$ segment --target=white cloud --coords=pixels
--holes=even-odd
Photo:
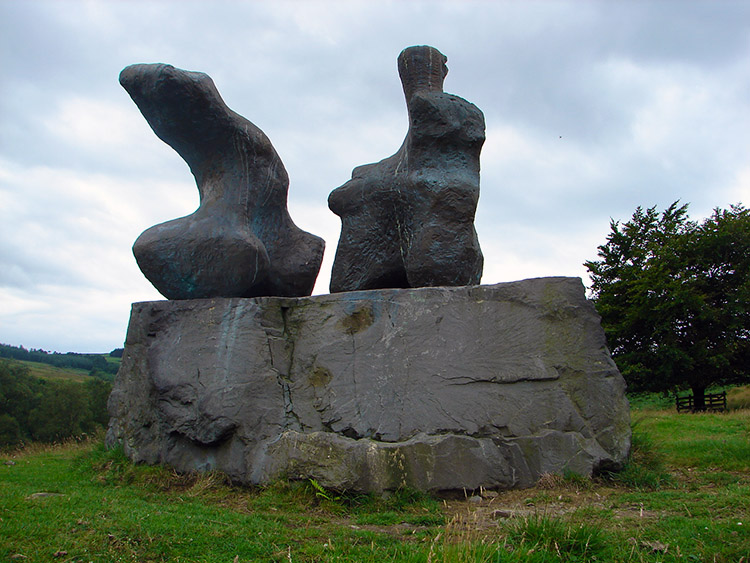
[[[3,242],[0,258],[0,341],[63,351],[72,350],[81,351],[81,344],[91,351],[107,351],[123,340],[131,301],[161,298],[141,274],[130,251],[133,242],[142,230],[161,220],[148,203],[157,202],[162,209],[167,207],[164,196],[185,189],[162,182],[138,182],[120,178],[45,167],[25,168],[0,160],[0,196],[7,205],[0,206],[0,238]]]
[[[340,219],[328,209],[327,205],[321,204],[307,204],[290,201],[288,206],[290,215],[297,226],[324,239],[326,244],[322,266],[313,291],[313,295],[327,294],[330,281],[330,276],[340,231]]]
[[[133,118],[133,112],[124,109],[123,104],[95,98],[73,97],[61,100],[56,114],[44,123],[50,135],[65,143],[74,143],[87,150],[94,151],[109,152],[115,149],[132,149],[141,127]]]
[[[0,300],[4,305],[0,315],[0,340],[4,343],[49,350],[100,353],[107,352],[122,345],[129,316],[130,302],[122,296],[104,289],[47,287],[42,285],[31,296],[27,292],[0,287]]]
[[[734,178],[726,191],[727,202],[722,205],[716,204],[725,208],[732,204],[742,204],[746,207],[750,206],[750,166],[746,166],[736,171]]]

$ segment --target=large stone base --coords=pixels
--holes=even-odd
[[[625,461],[630,445],[629,407],[624,394],[624,382],[609,354],[598,317],[578,278],[543,278],[486,286],[365,291],[301,298],[215,299],[134,303],[122,362],[109,403],[111,420],[106,443],[120,443],[133,461],[170,464],[180,471],[219,469],[241,483],[260,484],[279,478],[315,479],[325,487],[365,491],[382,491],[406,486],[430,491],[532,486],[542,474],[570,471],[587,476],[601,469],[616,469]]]

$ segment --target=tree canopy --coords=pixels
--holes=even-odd
[[[111,390],[111,384],[94,377],[85,382],[47,380],[31,376],[26,366],[11,360],[0,359],[0,450],[8,446],[14,446],[30,440],[50,442],[92,433],[107,425],[109,418],[107,411],[107,399]]]
[[[705,390],[710,384],[749,380],[750,338],[750,212],[738,204],[727,210],[715,209],[710,217],[701,222],[690,220],[687,213],[688,205],[675,202],[660,214],[655,207],[645,209],[638,207],[630,220],[623,224],[613,220],[606,243],[598,247],[598,260],[585,262],[592,281],[592,297],[599,312],[612,354],[631,390],[668,390],[688,387],[692,389],[697,409],[702,407]]]

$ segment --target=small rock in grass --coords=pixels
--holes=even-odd
[[[65,496],[59,493],[45,492],[37,492],[39,493],[34,493],[25,498],[29,499],[27,500],[32,500],[34,499],[51,497],[56,496]]]
[[[667,553],[668,549],[668,544],[664,544],[658,541],[643,541],[642,546],[650,549],[655,552]]]

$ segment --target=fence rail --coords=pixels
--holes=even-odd
[[[726,390],[725,392],[714,394],[705,394],[704,397],[705,401],[704,408],[697,410],[710,411],[726,411],[727,409]],[[694,400],[694,396],[690,395],[685,397],[676,397],[676,406],[678,412],[696,412],[696,406]]]

